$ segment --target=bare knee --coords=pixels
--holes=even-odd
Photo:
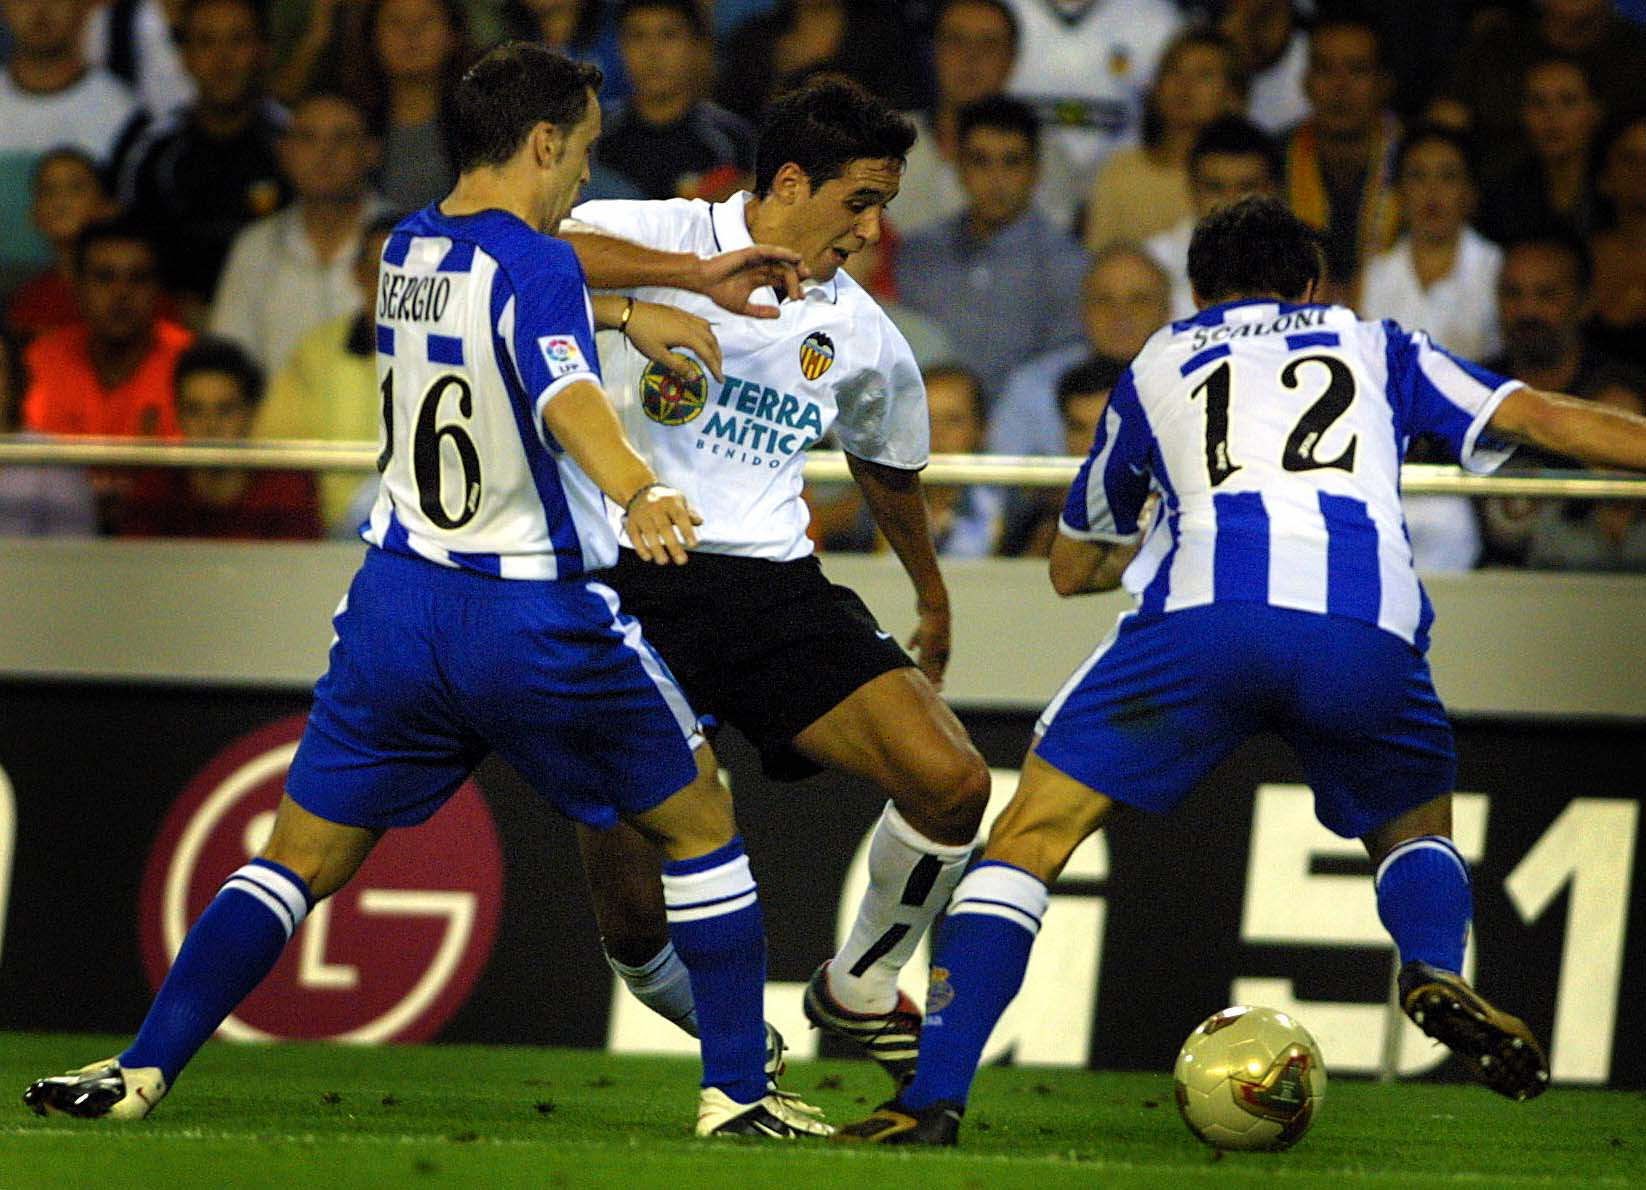
[[[951,744],[940,752],[921,757],[906,775],[900,789],[892,792],[892,799],[900,814],[920,833],[935,842],[952,845],[969,843],[975,838],[990,796],[991,777],[987,766],[975,748],[968,744]]]
[[[361,866],[382,832],[328,821],[303,809],[287,796],[282,798],[270,838],[259,854],[261,858],[280,864],[302,880],[315,902],[324,899],[343,887]]]

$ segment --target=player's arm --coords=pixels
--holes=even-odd
[[[594,296],[591,302],[597,329],[621,331],[641,353],[688,383],[694,378],[695,370],[690,360],[678,353],[678,349],[690,350],[707,366],[717,381],[724,380],[721,348],[708,321],[687,311],[657,303],[645,302],[620,294]]]
[[[1492,433],[1584,461],[1592,466],[1646,471],[1646,417],[1612,406],[1563,394],[1522,387],[1505,396],[1487,423]]]
[[[707,258],[688,252],[669,252],[600,232],[589,225],[570,220],[563,222],[557,234],[572,246],[582,265],[591,289],[631,289],[643,287],[670,287],[703,294],[730,312],[760,318],[777,318],[777,307],[751,303],[751,295],[762,287],[774,287],[781,296],[800,296],[800,254],[781,247],[757,244]]]
[[[952,629],[949,596],[937,562],[919,472],[876,463],[847,452],[848,467],[863,494],[871,516],[909,576],[916,593],[918,624],[909,642],[922,671],[939,689],[950,656]]]
[[[1062,597],[1113,590],[1120,585],[1124,571],[1137,554],[1143,539],[1142,527],[1154,506],[1147,464],[1149,446],[1132,371],[1127,368],[1115,386],[1093,442],[1067,494],[1049,556],[1049,578],[1055,592]]]
[[[542,414],[547,429],[605,495],[623,508],[627,531],[639,557],[659,565],[687,563],[687,550],[698,542],[695,528],[703,519],[690,509],[681,493],[660,483],[655,472],[631,446],[604,391],[593,381],[580,381],[568,384],[545,403]]]
[[[1049,564],[1050,583],[1058,595],[1065,598],[1083,594],[1105,592],[1119,587],[1125,570],[1138,552],[1140,541],[1125,543],[1078,539],[1059,532],[1052,542]]]

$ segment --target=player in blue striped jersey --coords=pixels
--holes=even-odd
[[[1548,1082],[1547,1058],[1524,1023],[1491,1005],[1459,975],[1472,908],[1468,868],[1450,838],[1454,742],[1423,657],[1432,612],[1413,571],[1398,500],[1399,463],[1412,436],[1431,433],[1470,471],[1491,471],[1521,441],[1600,465],[1646,470],[1646,420],[1496,376],[1391,323],[1364,323],[1346,308],[1314,304],[1321,262],[1313,234],[1275,199],[1249,198],[1208,218],[1196,229],[1188,262],[1200,313],[1157,331],[1116,386],[1089,455],[1070,491],[1050,563],[1052,586],[1064,596],[1125,586],[1138,600],[1044,712],[1015,797],[996,823],[982,861],[957,886],[936,955],[916,1077],[896,1099],[837,1135],[873,1143],[953,1143],[984,1042],[1018,989],[1053,883],[1076,846],[1105,823],[1117,805],[1168,811],[1233,747],[1260,730],[1278,733],[1297,751],[1326,827],[1363,841],[1373,862],[1378,910],[1401,955],[1400,990],[1407,1015],[1464,1059],[1490,1088],[1517,1100],[1539,1095]]]
[[[587,153],[600,128],[599,73],[535,45],[515,42],[488,53],[460,82],[450,115],[461,176],[448,198],[403,221],[386,241],[375,325],[383,402],[382,491],[364,534],[371,547],[335,618],[336,638],[266,846],[228,879],[189,933],[134,1042],[120,1056],[30,1086],[24,1100],[39,1113],[141,1119],[158,1103],[205,1039],[272,968],[307,912],[351,878],[386,829],[425,821],[493,749],[566,816],[597,828],[628,821],[660,849],[668,928],[696,995],[704,1073],[696,1131],[784,1138],[828,1132],[813,1110],[768,1086],[763,1008],[765,941],[758,894],[713,756],[685,696],[610,588],[587,577],[616,559],[617,542],[604,502],[617,504],[637,552],[650,563],[684,563],[699,519],[631,447],[601,386],[593,342],[595,314],[572,248],[552,237],[587,177]],[[670,342],[719,358],[707,324],[662,307],[624,307],[621,327],[663,357]]]

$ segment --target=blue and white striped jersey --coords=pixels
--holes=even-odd
[[[600,491],[553,439],[541,419],[544,406],[557,392],[579,381],[600,382],[591,308],[580,264],[568,244],[536,232],[510,213],[495,210],[449,218],[432,205],[402,221],[385,244],[376,315],[377,358],[383,414],[380,494],[362,534],[368,542],[390,551],[509,579],[568,579],[615,563],[617,546]]]
[[[1488,441],[1483,429],[1504,397],[1521,385],[1454,356],[1392,322],[1364,322],[1347,308],[1247,300],[1216,305],[1157,331],[1117,383],[1090,453],[1068,495],[1060,531],[1073,538],[1133,540],[1148,493],[1158,489],[1162,498],[1140,552],[1122,578],[1143,613],[1166,612],[1230,599],[1358,618],[1425,649],[1432,610],[1416,576],[1399,498],[1399,467],[1411,438],[1430,432],[1470,471],[1489,472],[1509,456],[1511,445]]]

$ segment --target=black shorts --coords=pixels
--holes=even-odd
[[[619,592],[622,611],[640,620],[646,640],[661,654],[698,714],[712,723],[731,723],[758,748],[766,774],[781,780],[795,780],[821,771],[792,750],[792,739],[867,682],[884,673],[915,664],[889,633],[883,632],[861,599],[849,589],[829,582],[815,556],[788,562],[697,552],[685,566],[658,566],[641,561],[632,550],[622,549],[616,567],[597,576]]]

